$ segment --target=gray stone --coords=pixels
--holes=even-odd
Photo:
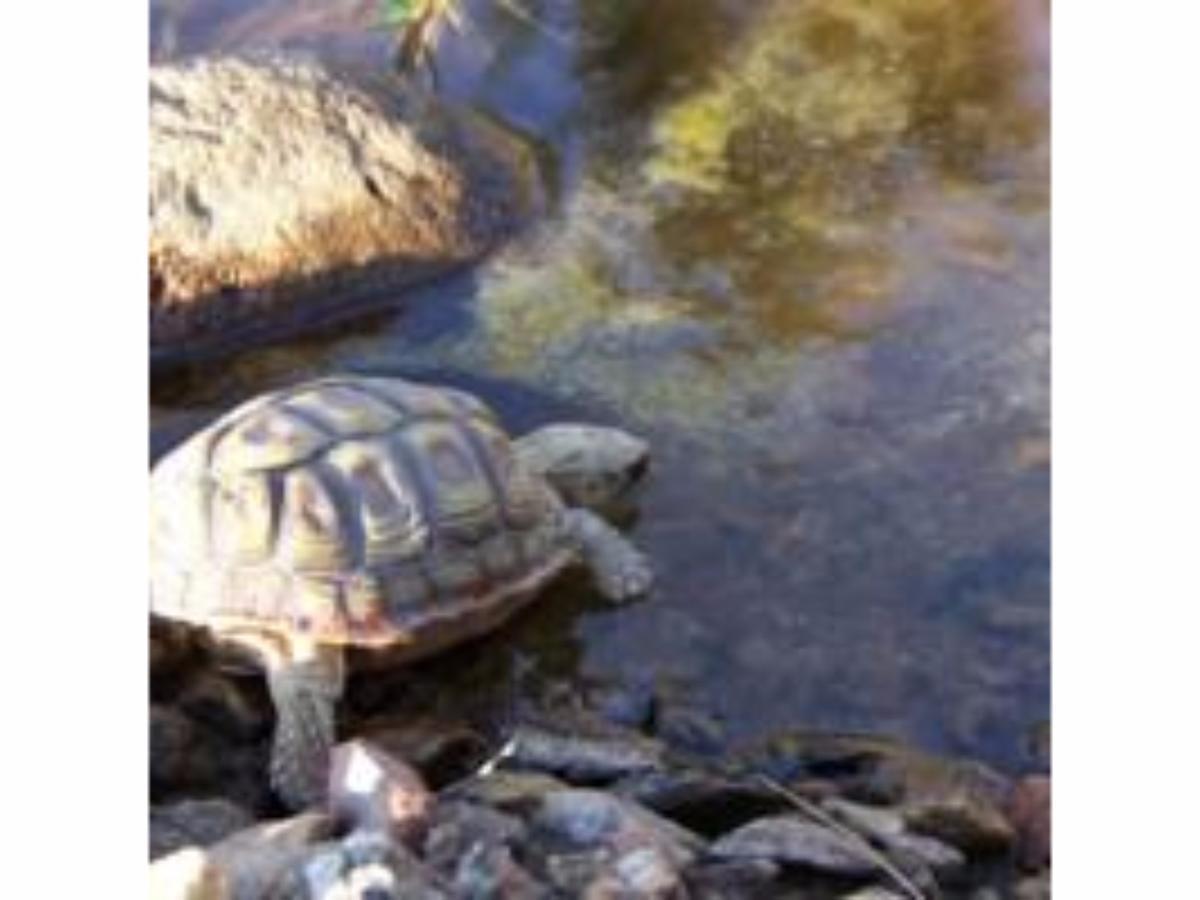
[[[154,862],[150,867],[150,900],[230,900],[231,896],[228,881],[223,873],[211,860],[205,852],[194,846],[177,851]]]
[[[149,830],[151,858],[155,858],[187,846],[209,846],[240,830],[250,827],[255,822],[250,813],[233,803],[222,799],[188,800],[151,808]]]
[[[531,153],[512,136],[473,113],[452,109],[433,97],[405,90],[393,78],[334,70],[316,61],[278,54],[194,59],[150,68],[150,305],[152,362],[170,362],[206,356],[345,316],[407,284],[476,258],[526,219],[538,201]]]
[[[588,784],[606,783],[631,774],[661,768],[663,764],[664,749],[660,742],[638,736],[590,736],[574,734],[565,735],[530,726],[523,726],[515,731],[508,745],[504,761],[506,767],[546,771],[572,782]]]
[[[455,897],[464,900],[537,900],[550,896],[550,888],[539,882],[514,860],[508,848],[501,846],[489,846],[481,842],[474,844],[462,854],[455,869],[452,882]]]
[[[334,825],[332,818],[322,813],[310,812],[287,819],[267,821],[235,833],[210,848],[211,859],[227,874],[234,900],[259,900],[271,896],[285,897],[296,888],[296,879],[303,863],[314,853],[314,849],[332,836]]]
[[[966,862],[965,856],[957,849],[935,838],[908,833],[903,815],[896,809],[866,806],[833,797],[822,804],[824,809],[848,827],[887,850],[890,854],[937,873],[947,873],[961,868]]]
[[[532,822],[537,830],[578,849],[605,847],[618,855],[642,847],[653,847],[661,851],[673,866],[682,868],[689,864],[704,847],[701,839],[685,829],[632,802],[595,790],[573,789],[547,794]]]
[[[836,875],[855,876],[869,875],[877,871],[878,866],[863,849],[847,837],[826,827],[794,815],[781,815],[756,820],[717,840],[709,849],[709,855],[716,859],[765,859],[788,865],[798,865]]]
[[[1023,879],[1015,886],[1013,894],[1014,900],[1051,900],[1051,877],[1048,871],[1035,877],[1028,877]]]
[[[463,801],[452,801],[440,803],[434,813],[430,828],[424,843],[424,857],[430,864],[443,871],[448,871],[474,847],[515,847],[521,845],[528,829],[520,819],[485,806]]]
[[[449,797],[471,801],[509,811],[524,812],[536,809],[546,794],[569,788],[566,783],[551,776],[535,772],[497,770],[473,778],[449,788],[444,794]]]

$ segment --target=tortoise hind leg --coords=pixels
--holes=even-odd
[[[270,765],[271,786],[289,809],[296,811],[320,804],[325,798],[330,752],[335,741],[336,706],[344,687],[344,665],[341,647],[311,644],[290,657],[274,661],[267,667],[267,680],[277,716]]]
[[[615,601],[623,601],[648,592],[654,577],[649,561],[614,528],[597,515],[585,509],[576,508],[565,511],[567,528],[576,543],[585,562],[592,572],[599,590],[608,598]]]

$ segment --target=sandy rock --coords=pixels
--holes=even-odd
[[[187,846],[208,846],[252,825],[254,821],[250,813],[235,804],[222,799],[188,800],[168,805],[152,807],[150,813],[150,857],[155,858]]]
[[[340,821],[362,829],[379,831],[403,842],[415,838],[424,830],[433,800],[420,775],[405,763],[366,740],[353,740],[337,746],[332,753],[328,791],[330,814]]]
[[[877,865],[846,837],[826,827],[795,815],[780,815],[760,819],[741,827],[716,841],[709,849],[709,856],[715,859],[735,860],[764,859],[788,865],[803,866],[835,875],[862,876],[877,872]]]
[[[196,847],[189,847],[175,852],[158,860],[150,866],[150,900],[228,900],[232,897],[226,876],[209,858],[205,852]]]
[[[478,257],[528,217],[537,195],[530,153],[509,134],[469,112],[452,110],[434,98],[406,92],[388,76],[336,72],[312,59],[263,54],[206,58],[150,67],[150,320],[152,362],[170,362],[211,355],[359,312],[370,302],[394,296],[395,289]]]

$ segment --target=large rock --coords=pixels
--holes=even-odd
[[[432,97],[405,90],[382,74],[336,72],[314,60],[263,54],[259,56],[200,58],[185,63],[150,67],[150,319],[152,363],[164,363],[214,355],[254,341],[274,338],[344,317],[395,296],[395,289],[478,257],[526,219],[538,201],[532,156],[513,136],[475,114],[449,108]]]

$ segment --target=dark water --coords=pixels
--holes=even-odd
[[[474,271],[402,297],[402,310],[327,336],[256,352],[155,385],[150,444],[156,454],[234,403],[267,388],[336,370],[387,373],[465,384],[495,405],[515,431],[568,414],[622,424],[651,438],[657,457],[632,535],[657,561],[661,577],[654,595],[631,607],[608,609],[582,584],[568,583],[502,635],[468,652],[503,669],[518,659],[522,691],[593,681],[671,678],[722,714],[736,737],[796,724],[893,732],[926,745],[1018,767],[1026,733],[1049,715],[1049,409],[1048,8],[1039,0],[786,0],[777,2],[520,0],[537,25],[495,3],[468,3],[468,30],[448,37],[440,52],[444,92],[484,107],[542,142],[557,202],[546,222]],[[151,5],[157,58],[271,42],[382,64],[388,37],[371,29],[376,3],[178,0]]]

